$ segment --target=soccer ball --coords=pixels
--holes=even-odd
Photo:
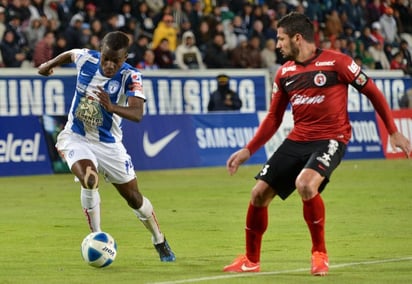
[[[114,261],[117,254],[117,245],[113,237],[109,234],[105,232],[93,232],[86,236],[82,242],[81,247],[81,253],[83,258],[85,262],[94,267],[100,268],[105,267],[109,265]]]

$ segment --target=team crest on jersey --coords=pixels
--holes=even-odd
[[[101,126],[103,123],[103,116],[101,110],[101,108],[98,101],[95,100],[90,98],[83,97],[82,99],[81,97],[79,104],[76,109],[75,114],[76,118],[77,118],[87,125],[96,127],[97,126]]]
[[[109,94],[113,94],[117,92],[119,90],[120,84],[118,81],[112,80],[110,80],[107,89]]]
[[[314,80],[314,84],[319,87],[324,86],[326,83],[327,79],[326,75],[322,73],[319,73],[315,75]]]

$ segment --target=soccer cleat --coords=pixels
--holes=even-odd
[[[232,264],[225,266],[223,269],[224,272],[259,272],[260,270],[260,262],[256,263],[252,262],[248,259],[246,255],[241,255],[234,260]]]
[[[165,238],[164,242],[157,244],[154,245],[154,246],[158,253],[161,261],[164,262],[174,262],[176,259],[175,255],[171,249],[166,239]]]
[[[321,252],[316,251],[312,253],[312,263],[311,274],[315,276],[326,276],[328,272],[329,268],[329,263],[327,253]]]

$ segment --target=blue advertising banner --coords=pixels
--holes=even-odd
[[[135,169],[160,169],[179,168],[199,166],[201,164],[198,152],[193,128],[192,117],[189,115],[165,115],[163,116],[146,116],[139,124],[128,121],[124,121],[123,127],[124,137],[124,143],[132,159]]]
[[[22,175],[45,174],[52,174],[52,168],[43,131],[38,117],[32,116],[27,116],[23,117],[0,117],[0,176],[13,176]]]
[[[229,82],[231,88],[238,93],[243,103],[241,113],[252,113],[258,110],[266,110],[270,91],[270,84],[267,70],[240,71],[234,70],[210,70],[196,73],[176,70],[168,71],[143,71],[143,87],[147,100],[145,106],[146,115],[198,114],[207,113],[207,106],[210,94],[217,89],[216,76],[220,73],[227,73],[231,78]],[[0,74],[0,116],[11,116],[48,115],[52,116],[67,115],[76,86],[76,73],[74,68],[56,69],[53,76],[45,77],[36,74],[36,69],[21,71],[11,70],[9,68]]]
[[[257,129],[259,122],[256,113],[250,114],[228,113],[219,113],[221,114],[198,115],[193,115],[193,123],[194,121],[196,139],[202,166],[210,166],[225,165],[227,160],[232,153],[246,145],[254,135]],[[249,159],[247,163],[252,164],[258,164],[263,163],[266,159],[266,155],[263,148],[258,151]]]

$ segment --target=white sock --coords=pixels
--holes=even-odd
[[[99,188],[93,189],[88,189],[81,187],[81,203],[82,207],[90,228],[92,232],[99,232],[101,231],[100,224],[100,195],[98,189]]]
[[[136,215],[152,235],[152,240],[153,244],[156,244],[164,242],[164,235],[161,233],[158,222],[155,215],[153,207],[151,203],[147,198],[143,196],[143,201],[142,206],[138,209],[133,209],[133,210]]]

